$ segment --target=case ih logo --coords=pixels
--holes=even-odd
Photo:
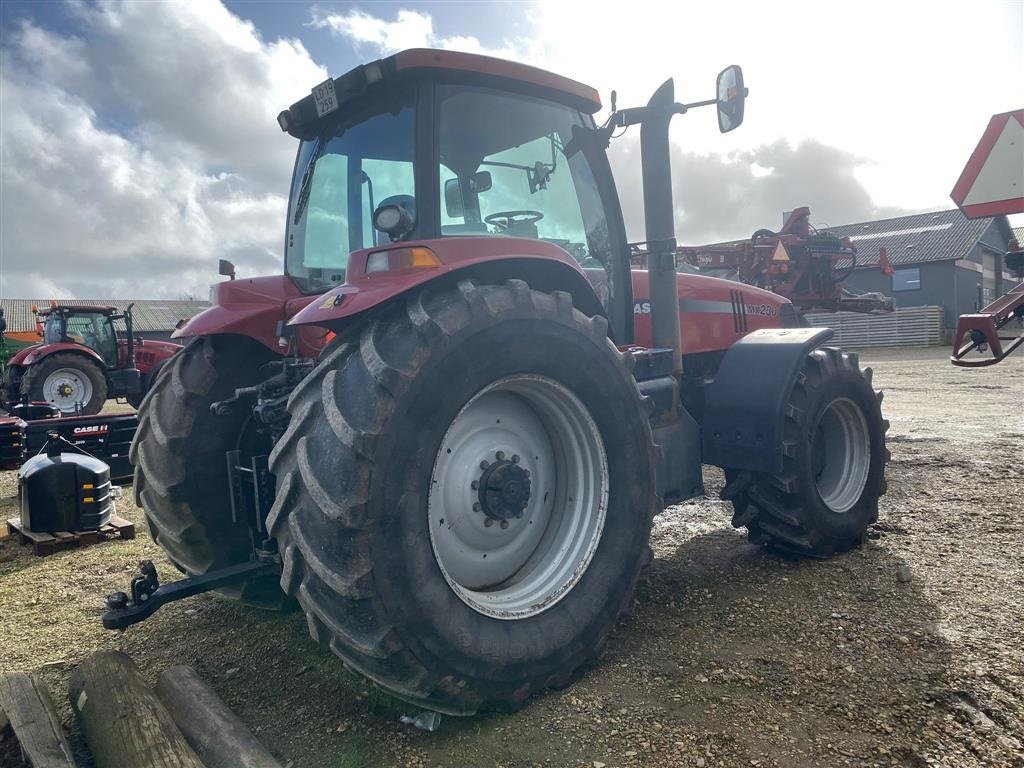
[[[106,434],[109,430],[109,425],[97,425],[77,427],[73,428],[73,436],[85,436]]]

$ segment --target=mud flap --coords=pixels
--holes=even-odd
[[[782,470],[781,444],[785,404],[808,353],[833,337],[832,328],[812,328],[762,329],[748,334],[727,351],[713,383],[708,387],[703,426],[703,463],[724,467],[776,474]]]

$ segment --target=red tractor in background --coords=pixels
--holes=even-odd
[[[1,382],[3,401],[8,405],[25,401],[51,404],[63,414],[92,415],[99,412],[108,398],[124,397],[137,408],[161,366],[182,347],[176,343],[136,339],[133,333],[132,304],[120,313],[115,307],[54,303],[50,308],[36,312],[37,324],[42,342],[17,351],[8,362]],[[124,332],[120,335],[114,323],[124,322]]]
[[[801,327],[792,303],[774,293],[731,281],[677,272],[667,128],[674,115],[713,104],[723,133],[742,123],[746,91],[739,66],[722,70],[712,100],[677,104],[670,79],[642,107],[614,111],[602,126],[592,117],[602,106],[597,92],[581,83],[521,64],[448,51],[409,50],[327,80],[278,116],[280,127],[299,141],[286,222],[283,275],[223,281],[212,290],[211,307],[176,331],[189,344],[167,364],[143,402],[132,452],[136,497],[161,548],[189,578],[163,587],[148,564],[127,593],[111,594],[102,623],[113,630],[139,622],[168,601],[214,588],[267,608],[295,599],[306,614],[311,635],[352,669],[406,701],[453,714],[520,707],[534,692],[564,684],[599,655],[619,617],[630,610],[640,570],[649,559],[652,518],[666,505],[703,495],[702,462],[724,468],[734,524],[760,545],[820,558],[858,546],[878,513],[887,456],[880,400],[856,356],[825,345],[831,330]],[[640,125],[648,269],[634,268],[606,151],[614,131]]]

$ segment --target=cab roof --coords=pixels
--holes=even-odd
[[[445,70],[470,73],[520,82],[559,92],[581,102],[578,106],[584,111],[590,113],[598,111],[602,106],[599,93],[594,88],[572,79],[521,63],[478,54],[429,49],[410,49],[393,55],[396,71],[433,70]]]
[[[596,113],[602,106],[599,94],[595,89],[579,82],[532,66],[483,55],[432,49],[409,49],[386,58],[361,65],[330,81],[336,94],[337,106],[320,116],[312,93],[293,104],[277,117],[282,130],[297,138],[307,140],[316,136],[323,121],[336,114],[338,108],[370,91],[407,78],[438,73],[451,79],[463,79],[469,82],[501,88],[518,87],[534,90],[542,97],[567,104],[588,114]]]
[[[81,304],[59,304],[61,305],[47,307],[39,309],[37,314],[42,315],[47,315],[53,313],[71,314],[80,313],[94,313],[108,315],[116,313],[118,311],[116,307],[108,306]]]

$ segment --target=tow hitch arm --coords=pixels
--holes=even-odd
[[[123,592],[115,592],[106,599],[107,611],[101,616],[104,629],[119,630],[144,620],[165,604],[259,576],[277,573],[280,567],[276,561],[258,559],[161,585],[154,564],[149,560],[141,561],[138,574],[131,581],[130,596]]]

